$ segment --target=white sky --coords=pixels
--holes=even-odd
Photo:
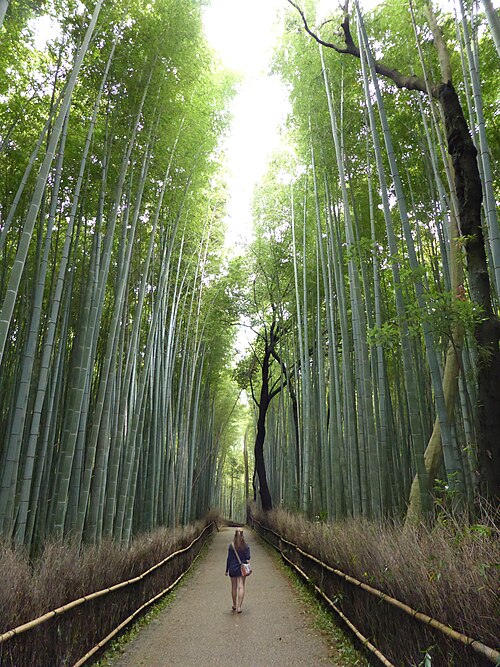
[[[34,28],[35,32],[34,41],[35,47],[39,50],[44,50],[48,40],[56,37],[60,35],[60,28],[56,21],[55,21],[47,15],[43,15],[30,21],[31,26]]]
[[[268,160],[281,143],[280,131],[290,107],[286,89],[277,78],[269,75],[270,60],[275,43],[282,31],[282,18],[291,6],[284,0],[212,0],[204,15],[205,32],[210,43],[225,66],[241,74],[243,78],[232,106],[233,122],[225,143],[228,176],[227,180],[228,194],[226,246],[241,248],[252,239],[251,205],[254,188],[264,174]],[[336,0],[322,0],[319,5],[318,12],[325,15],[337,4]],[[362,7],[374,6],[378,0],[362,0]]]
[[[228,175],[228,197],[226,245],[230,246],[247,244],[252,238],[251,203],[253,190],[256,184],[264,174],[267,160],[280,143],[279,127],[284,122],[289,106],[286,90],[277,78],[268,75],[269,63],[275,41],[280,32],[280,17],[289,6],[282,0],[212,0],[211,5],[205,10],[204,21],[207,38],[220,57],[223,64],[241,75],[242,79],[232,106],[233,122],[225,143]]]

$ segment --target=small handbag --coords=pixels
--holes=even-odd
[[[243,563],[242,562],[236,549],[232,543],[232,545],[233,549],[240,564],[241,570],[241,576],[244,577],[250,576],[252,572],[252,569],[249,563]]]

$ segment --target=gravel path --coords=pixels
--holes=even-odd
[[[125,648],[125,653],[113,663],[117,667],[202,667],[212,665],[228,667],[280,667],[333,665],[332,650],[325,638],[312,628],[308,610],[296,597],[289,581],[249,529],[244,532],[251,549],[253,573],[246,583],[246,591],[242,614],[231,611],[230,579],[224,575],[228,545],[234,534],[232,528],[223,528],[215,536],[208,552],[196,566],[186,586],[180,588],[174,601]]]

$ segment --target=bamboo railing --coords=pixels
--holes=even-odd
[[[136,577],[123,581],[104,589],[88,594],[50,611],[32,620],[7,631],[0,635],[0,646],[11,639],[29,631],[86,603],[125,588],[141,581],[176,557],[187,552],[209,532],[209,536],[213,531],[215,523],[211,521],[189,545],[172,553]],[[85,656],[75,663],[74,667],[82,665],[132,620],[146,608],[175,587],[191,568],[198,555],[173,583],[145,603],[126,619],[100,642],[89,651]]]
[[[316,585],[304,571],[291,560],[287,558],[284,554],[281,554],[282,558],[300,574],[305,579],[313,586],[316,591],[348,626],[365,648],[372,652],[385,667],[396,667],[393,663],[389,661],[375,645],[371,643],[369,639],[362,634],[359,630],[338,607],[324,592],[321,588]],[[269,540],[268,544],[272,544]]]
[[[190,570],[200,555],[199,553],[193,560],[189,566],[173,583],[142,605],[132,614],[123,621],[111,632],[74,664],[73,667],[81,667],[94,655],[98,652],[114,637],[142,612],[162,597],[175,588],[175,587]]]
[[[500,652],[486,645],[480,641],[472,638],[429,616],[412,608],[408,605],[369,585],[325,563],[302,549],[297,545],[283,537],[273,530],[253,518],[253,523],[276,536],[281,544],[286,544],[298,553],[316,564],[352,585],[357,587],[378,598],[382,601],[395,607],[424,624],[434,628],[448,637],[469,647],[495,665],[500,664]],[[296,570],[309,581],[311,581],[283,552],[281,548],[269,540],[265,540],[280,553],[284,560],[291,564]],[[331,606],[336,607],[315,584],[311,582],[317,591]]]

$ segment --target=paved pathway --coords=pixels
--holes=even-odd
[[[125,653],[113,663],[117,667],[201,667],[215,665],[229,667],[313,667],[333,664],[331,650],[325,638],[312,628],[308,610],[296,597],[291,584],[251,531],[245,530],[245,537],[251,548],[253,573],[246,583],[246,591],[242,614],[231,612],[230,580],[224,576],[227,548],[234,534],[232,528],[223,528],[214,538],[208,552],[196,566],[186,586],[180,588],[174,601],[125,648]]]

